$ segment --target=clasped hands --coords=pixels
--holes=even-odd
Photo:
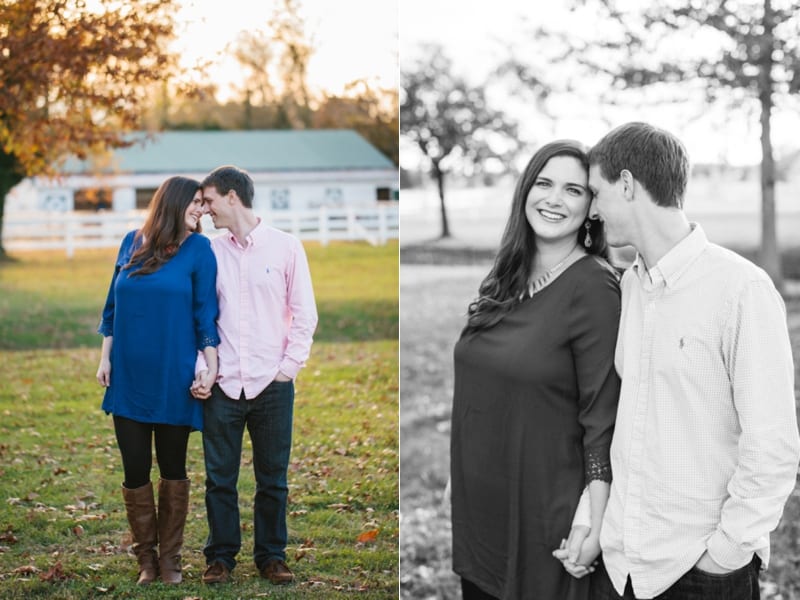
[[[600,554],[599,535],[592,536],[590,528],[584,525],[575,525],[571,530],[569,538],[565,540],[563,538],[559,548],[553,551],[553,556],[561,561],[566,571],[577,579],[594,572],[597,558]],[[729,573],[731,569],[725,568],[712,559],[708,552],[704,552],[695,565],[700,570],[711,574],[722,575]]]
[[[190,388],[190,392],[194,398],[202,400],[208,399],[211,395],[211,389],[217,378],[217,374],[208,370],[204,370],[198,372]],[[287,382],[292,379],[279,371],[274,380],[280,382]]]
[[[190,392],[194,398],[202,400],[208,399],[211,395],[211,389],[216,380],[217,374],[209,370],[203,370],[198,372],[197,371],[195,378],[190,387]]]
[[[566,571],[576,578],[581,578],[591,573],[595,570],[596,559],[600,554],[599,534],[594,534],[588,526],[575,524],[572,528],[568,539],[562,539],[560,547],[552,552],[553,556],[561,561]]]

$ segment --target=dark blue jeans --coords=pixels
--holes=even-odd
[[[762,561],[755,555],[751,563],[728,574],[718,575],[704,572],[693,567],[668,589],[653,600],[759,600],[760,592],[758,575]],[[599,561],[598,568],[592,575],[592,600],[636,600],[629,577],[623,596],[617,594],[605,570],[602,561]]]
[[[259,569],[270,559],[284,559],[287,540],[286,512],[288,492],[287,475],[291,447],[294,394],[294,382],[273,382],[253,400],[234,400],[226,396],[216,384],[212,389],[212,395],[204,404],[204,421],[203,442],[206,472],[206,504],[209,534],[204,550],[207,565],[218,560],[232,570],[236,564],[236,557],[241,547],[241,535],[237,485],[241,458],[244,429],[248,430],[252,445],[256,491],[254,503],[254,562]]]

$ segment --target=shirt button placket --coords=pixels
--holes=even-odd
[[[239,265],[239,279],[240,283],[239,312],[240,321],[239,325],[240,339],[239,367],[241,383],[243,388],[246,386],[245,375],[247,371],[246,358],[249,354],[250,346],[248,322],[248,316],[250,308],[248,303],[249,293],[248,259],[249,242],[246,247],[242,249]]]

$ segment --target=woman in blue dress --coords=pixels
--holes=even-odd
[[[212,382],[216,377],[218,336],[216,326],[218,307],[215,287],[217,267],[209,239],[201,234],[200,219],[204,211],[201,188],[196,180],[175,176],[163,182],[152,198],[147,219],[141,230],[129,232],[122,240],[98,332],[104,336],[97,379],[106,389],[102,409],[111,414],[125,472],[122,492],[133,539],[133,550],[139,565],[139,584],[148,584],[160,576],[165,583],[181,582],[180,554],[189,498],[186,458],[190,431],[202,429],[202,403],[189,394],[198,350],[202,351],[210,368],[206,376]],[[153,439],[160,473],[157,511],[150,478]]]

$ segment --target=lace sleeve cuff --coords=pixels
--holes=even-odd
[[[585,481],[587,485],[594,480],[599,480],[611,483],[612,475],[608,446],[600,449],[586,449],[584,458],[585,464]]]
[[[218,336],[214,334],[203,334],[199,337],[197,350],[201,351],[205,348],[211,346],[216,347],[220,344],[220,340]]]

